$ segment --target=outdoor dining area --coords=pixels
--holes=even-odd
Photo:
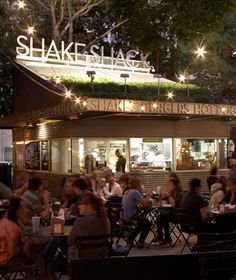
[[[79,279],[89,279],[102,271],[104,280],[110,278],[108,271],[118,271],[112,275],[112,279],[119,279],[124,275],[138,279],[145,277],[163,279],[199,279],[233,279],[236,272],[236,206],[233,202],[236,185],[235,177],[228,178],[224,187],[214,186],[207,196],[201,193],[202,182],[194,177],[189,183],[189,191],[182,190],[180,182],[172,173],[165,186],[156,188],[151,193],[147,193],[139,178],[126,175],[116,181],[113,174],[107,175],[94,189],[85,178],[65,179],[61,188],[60,197],[56,198],[51,197],[49,192],[43,187],[43,180],[39,177],[32,177],[27,180],[27,189],[25,184],[15,191],[11,198],[1,198],[0,206],[0,279]],[[213,194],[218,191],[222,191],[225,186],[225,193],[223,200],[218,202],[212,199]]]

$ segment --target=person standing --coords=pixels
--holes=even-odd
[[[119,149],[117,149],[116,148],[115,153],[118,158],[117,162],[116,163],[116,172],[118,172],[125,173],[126,159],[121,153]]]

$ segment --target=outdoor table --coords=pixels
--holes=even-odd
[[[226,211],[223,212],[215,209],[208,209],[208,213],[209,217],[208,221],[211,223],[215,224],[215,225],[217,232],[231,232],[235,230],[236,228],[236,209],[232,210]]]

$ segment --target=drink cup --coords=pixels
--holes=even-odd
[[[40,217],[36,216],[33,216],[32,219],[32,227],[33,233],[35,233],[39,231],[40,229]]]

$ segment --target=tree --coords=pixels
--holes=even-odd
[[[210,92],[209,98],[214,102],[215,101],[225,103],[232,102],[236,100],[236,83],[235,79],[236,71],[236,58],[235,54],[236,48],[236,22],[235,18],[236,12],[234,9],[231,14],[226,17],[225,18],[223,27],[217,31],[207,34],[204,41],[204,45],[206,46],[206,53],[204,59],[196,59],[191,64],[189,68],[190,72],[195,74],[196,79],[194,82],[200,86],[206,89]],[[188,44],[188,49],[192,49],[193,45]],[[186,51],[186,45],[185,48]]]

